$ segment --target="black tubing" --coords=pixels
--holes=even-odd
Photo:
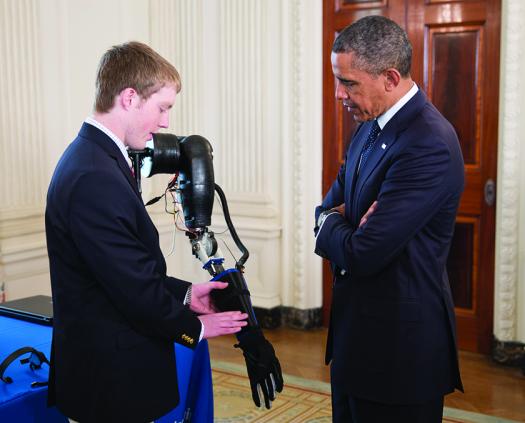
[[[239,260],[237,261],[236,266],[239,270],[243,268],[245,263],[249,257],[249,252],[248,250],[241,241],[237,234],[232,222],[229,212],[226,197],[223,191],[219,185],[215,183],[215,189],[218,194],[221,201],[222,206],[225,219],[229,230],[235,243],[239,249],[243,254]]]

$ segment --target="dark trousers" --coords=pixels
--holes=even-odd
[[[345,392],[341,392],[332,384],[332,418],[334,423],[442,423],[443,406],[444,400],[443,396],[427,402],[419,404],[400,405],[379,403],[363,399],[357,398],[350,394]]]

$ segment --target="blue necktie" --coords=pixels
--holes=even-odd
[[[358,171],[363,167],[372,150],[376,140],[381,130],[378,124],[376,118],[374,120],[365,144],[361,153],[359,164]]]

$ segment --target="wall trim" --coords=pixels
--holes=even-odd
[[[525,38],[525,30],[522,24],[522,18],[524,10],[520,0],[509,0],[502,3],[501,63],[500,112],[498,152],[498,198],[496,214],[496,244],[494,320],[494,333],[501,341],[511,341],[517,338],[517,288],[519,281],[519,244],[520,170],[520,116],[522,112],[521,95],[525,88],[522,84],[521,67],[522,45]]]
[[[32,234],[44,231],[44,214],[41,210],[45,207],[43,206],[35,213],[35,208],[31,206],[32,213],[23,208],[19,209],[18,211],[14,210],[12,214],[0,213],[0,240],[15,237],[22,235]]]
[[[322,308],[299,309],[294,307],[282,307],[282,324],[287,327],[298,329],[308,330],[322,327]]]
[[[263,329],[274,329],[283,326],[295,329],[309,330],[322,327],[322,308],[300,309],[293,307],[280,306],[269,309],[258,307],[254,307],[255,314],[259,323]]]
[[[494,361],[499,364],[511,367],[521,367],[524,374],[525,374],[525,343],[513,341],[502,341],[494,337],[493,342],[491,356]]]

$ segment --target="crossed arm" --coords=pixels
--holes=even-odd
[[[368,221],[369,217],[373,214],[377,207],[378,202],[375,200],[365,214],[361,217],[358,228],[362,226]],[[331,209],[337,212],[343,216],[345,215],[345,204],[343,203],[338,206],[334,207],[335,208]]]
[[[433,139],[421,144],[408,147],[391,162],[383,179],[376,182],[378,191],[376,200],[363,215],[357,228],[346,220],[343,215],[328,216],[316,237],[316,253],[330,260],[342,269],[348,270],[352,269],[353,274],[365,276],[381,270],[396,257],[414,235],[419,232],[440,209],[453,215],[455,200],[461,194],[461,170],[459,166],[451,169],[451,157],[447,146],[438,139]],[[344,212],[344,205],[335,206],[344,200],[345,183],[345,170],[343,166],[335,182],[318,211],[332,208],[336,211]]]

